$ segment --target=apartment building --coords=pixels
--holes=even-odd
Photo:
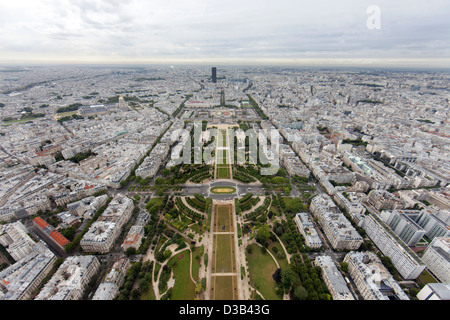
[[[363,239],[334,203],[329,196],[325,194],[322,194],[315,197],[311,200],[310,210],[317,218],[325,233],[325,234],[332,245],[334,249],[351,250],[357,250],[362,243]]]
[[[32,252],[6,269],[0,272],[0,300],[27,300],[32,298],[34,292],[53,267],[56,257],[53,252],[49,250],[45,244],[38,242]]]
[[[112,300],[116,297],[119,292],[119,287],[123,284],[126,274],[127,270],[132,266],[128,258],[122,258],[114,263],[111,269],[102,281],[95,293],[92,300]]]
[[[36,297],[35,300],[79,300],[82,296],[89,282],[99,269],[100,263],[96,257],[91,255],[85,256],[71,256],[66,259],[51,278],[45,285]]]
[[[322,255],[324,256],[318,256],[314,261],[314,265],[320,267],[322,271],[322,277],[324,281],[334,300],[354,300],[354,298],[348,287],[346,282],[344,278],[336,266],[333,262],[330,256]]]
[[[4,225],[0,225],[0,244],[4,246],[8,252],[15,261],[18,261],[24,258],[33,251],[36,244],[28,235],[28,231],[24,225],[19,221]]]
[[[313,223],[306,212],[302,212],[296,214],[293,220],[299,232],[304,238],[307,246],[313,249],[319,249],[322,245],[322,241],[320,237],[317,232]]]
[[[371,214],[366,217],[363,224],[363,227],[366,233],[383,254],[389,257],[401,276],[406,279],[416,279],[425,268],[426,266],[424,262],[394,233],[377,217]]]
[[[368,198],[369,202],[378,210],[385,210],[402,209],[405,207],[405,203],[401,200],[389,192],[384,190],[371,190],[369,193]]]
[[[101,214],[97,221],[92,224],[88,231],[83,237],[80,242],[80,244],[84,252],[88,252],[105,253],[109,252],[118,236],[119,236],[123,225],[128,221],[131,216],[134,206],[132,200],[121,194],[117,194],[109,204],[105,211]]]
[[[448,283],[427,283],[421,290],[417,295],[418,300],[450,300],[450,284]]]
[[[427,267],[441,282],[446,283],[450,283],[450,237],[435,237],[423,254],[422,259],[427,265]]]
[[[359,291],[365,300],[409,300],[409,298],[392,276],[383,265],[377,255],[371,252],[358,252],[352,251],[347,253],[344,259],[344,262],[348,263],[348,270],[350,275],[354,281]]]
[[[141,244],[144,236],[144,228],[141,226],[132,226],[129,231],[124,241],[121,246],[124,251],[125,251],[129,248],[133,248],[137,250]]]
[[[364,219],[365,208],[362,204],[359,198],[355,194],[354,192],[343,192],[337,191],[333,196],[334,201],[347,212],[358,225],[360,225]]]
[[[401,210],[383,210],[380,215],[381,220],[390,227],[393,232],[409,246],[415,246],[423,237],[426,233],[426,230],[425,230],[413,220],[410,217],[405,211]]]

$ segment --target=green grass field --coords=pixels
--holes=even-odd
[[[233,232],[232,216],[231,209],[231,205],[218,205],[216,207],[215,222],[215,226],[214,231],[217,232]]]
[[[222,149],[217,151],[217,166],[216,179],[227,179],[231,178],[230,169],[228,158],[228,150],[226,149]],[[222,144],[223,147],[226,147],[226,133],[222,133],[224,140]],[[227,131],[222,131],[225,132]]]
[[[195,296],[195,286],[194,282],[190,279],[190,254],[189,250],[185,250],[177,255],[171,259],[168,265],[171,265],[171,263],[175,262],[175,267],[174,265],[173,270],[175,281],[175,285],[174,285],[171,297],[172,300],[194,300]]]
[[[269,243],[268,248],[273,255],[274,255],[277,260],[279,264],[282,269],[288,268],[289,264],[286,257],[285,258],[285,253],[281,245],[278,241],[273,242],[269,240]],[[279,253],[283,254],[284,258],[280,259],[278,256]],[[273,247],[277,247],[276,252],[273,250]]]
[[[215,234],[213,242],[214,251],[213,256],[212,273],[222,273],[235,272],[236,268],[235,256],[234,249],[234,238],[232,234]]]
[[[229,165],[218,165],[217,168],[217,179],[229,179],[230,177],[230,170],[228,166]],[[222,167],[223,166],[225,167]]]
[[[211,280],[212,281],[211,292],[211,296],[213,300],[237,300],[237,276],[213,276]]]
[[[235,248],[234,233],[232,233],[234,229],[233,224],[233,214],[231,205],[217,205],[214,211],[213,232],[215,232],[213,239],[213,249],[211,265],[211,272],[214,274],[211,278],[211,299],[216,300],[227,300],[238,299],[237,288],[238,280],[237,276],[228,274],[220,275],[222,273],[236,273],[237,267]]]
[[[227,149],[220,149],[222,150],[218,150],[217,164],[220,165],[228,165]]]
[[[226,147],[227,145],[227,130],[221,130],[222,138],[222,147]]]
[[[277,269],[276,264],[268,252],[262,254],[261,247],[255,244],[252,244],[248,246],[251,247],[252,253],[247,254],[250,280],[252,286],[260,292],[266,300],[280,300],[275,291],[275,287],[276,283],[273,279],[272,276]]]

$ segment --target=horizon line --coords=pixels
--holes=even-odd
[[[119,59],[115,60],[101,59],[33,59],[11,60],[0,60],[0,65],[81,65],[212,65],[235,66],[283,66],[326,67],[348,67],[371,68],[415,68],[450,69],[450,58],[441,58],[437,59],[427,58],[378,58],[374,59],[370,58],[329,58],[315,59],[307,58],[279,59],[273,58],[269,59],[265,58],[246,59],[234,58],[213,58],[197,59],[132,59]]]

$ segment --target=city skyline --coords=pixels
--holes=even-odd
[[[157,0],[17,0],[0,4],[0,300],[148,301],[171,318],[182,315],[272,315],[297,313],[303,302],[349,301],[450,300],[450,19],[450,0],[383,0],[281,0],[277,1]],[[17,307],[11,306],[4,310],[17,314]]]
[[[393,4],[386,1],[342,1],[337,4],[332,1],[310,2],[279,1],[275,4],[267,1],[238,3],[234,1],[223,3],[214,1],[166,2],[152,0],[151,4],[137,0],[125,3],[118,1],[50,1],[19,1],[1,4],[0,63],[41,63],[162,64],[273,65],[391,67],[425,67],[444,68],[450,65],[450,52],[448,41],[450,23],[446,17],[450,4],[444,1],[436,0],[426,3],[418,1],[397,1]],[[378,28],[369,28],[370,21],[376,12],[370,10],[371,5],[379,9]]]

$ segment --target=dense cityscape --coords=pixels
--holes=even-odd
[[[449,107],[450,73],[437,70],[249,66],[115,65],[3,65],[0,70],[0,300],[450,300],[450,146]]]

